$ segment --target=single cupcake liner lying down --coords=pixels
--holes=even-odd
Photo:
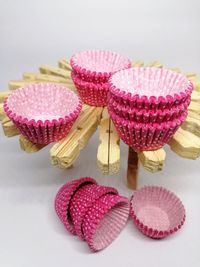
[[[96,83],[102,82],[104,83],[108,81],[112,74],[118,71],[123,69],[130,68],[131,66],[131,62],[130,60],[115,52],[114,52],[107,50],[85,50],[87,51],[82,51],[78,53],[77,53],[71,57],[70,62],[72,69],[77,76],[83,80]]]
[[[109,88],[111,97],[115,99],[120,104],[129,106],[132,108],[136,108],[140,109],[143,108],[148,110],[153,109],[162,109],[174,107],[186,102],[190,98],[193,88],[192,83],[183,74],[174,72],[170,70],[162,68],[146,67],[141,67],[139,68],[131,68],[124,70],[122,70],[112,75],[112,76],[109,80]]]
[[[62,139],[67,135],[79,114],[82,106],[80,98],[76,94],[66,87],[54,84],[33,84],[26,87],[15,90],[4,102],[4,109],[6,114],[13,122],[22,134],[34,143],[43,144],[47,144]]]

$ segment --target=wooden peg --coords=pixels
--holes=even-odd
[[[191,102],[188,108],[189,113],[191,111],[192,112],[196,112],[194,113],[200,114],[200,103],[192,101]]]
[[[188,115],[188,116],[184,122],[181,126],[181,128],[192,133],[197,136],[200,137],[200,115],[198,118],[190,117],[190,115]]]
[[[1,92],[0,93],[0,103],[3,103],[5,98],[11,94],[11,91],[3,91]]]
[[[137,151],[136,153],[130,146],[129,148],[128,155],[128,159],[127,176],[127,185],[130,189],[134,189],[134,191],[137,187],[137,183],[139,168],[139,163]]]
[[[53,75],[46,74],[34,73],[29,72],[25,72],[23,75],[23,79],[27,81],[33,81],[42,82],[46,82],[59,83],[66,84],[67,82],[67,80],[65,78]]]
[[[10,137],[12,137],[20,134],[19,130],[16,127],[11,120],[7,117],[5,117],[2,122],[2,126],[5,136]]]
[[[97,126],[98,126],[101,115],[103,108],[89,107],[88,108],[84,108],[67,137],[58,142],[51,148],[50,152],[52,164],[61,168],[66,168],[70,167],[77,158],[79,156],[80,152],[85,146],[90,138],[96,130]]]
[[[192,81],[194,89],[195,90],[199,92],[200,92],[200,80],[196,79],[192,80]]]
[[[25,137],[22,135],[20,135],[19,140],[20,145],[21,149],[28,153],[33,153],[38,151],[45,147],[46,145],[39,144],[35,144],[30,141]]]
[[[196,73],[192,72],[188,72],[190,73],[186,73],[187,78],[191,80],[197,78],[197,77]]]
[[[31,81],[17,80],[13,80],[9,82],[9,88],[10,90],[14,90],[18,88],[24,87],[31,84],[35,83],[39,83],[37,82],[36,82],[29,80]]]
[[[54,75],[57,76],[62,77],[66,79],[70,79],[71,81],[71,71],[62,69],[63,68],[57,68],[53,67],[50,65],[48,65],[44,64],[40,66],[39,69],[42,74]]]
[[[150,63],[145,66],[152,67],[161,68],[164,66],[158,61],[154,61]]]
[[[3,103],[0,103],[0,121],[2,121],[6,116],[6,115],[4,111]]]
[[[142,151],[138,153],[138,156],[140,161],[145,169],[153,173],[159,171],[163,168],[166,156],[166,153],[162,147],[161,149],[160,149],[153,151]]]
[[[173,151],[180,156],[185,158],[192,159],[196,159],[200,154],[200,138],[192,133],[188,132],[189,131],[184,130],[180,127],[170,141],[169,144],[172,150]]]
[[[97,154],[97,165],[100,170],[103,174],[110,174],[110,175],[114,174],[118,172],[120,167],[120,152],[119,141],[119,137],[113,124],[109,116],[107,108],[104,108],[99,126],[99,144]]]
[[[63,59],[58,62],[58,66],[63,69],[65,69],[69,71],[73,70],[72,69],[70,63],[69,65],[69,61],[68,63],[65,59]]]
[[[200,104],[200,92],[199,92],[195,90],[194,89],[191,95],[191,100],[195,102],[199,102]]]
[[[144,62],[142,61],[133,61],[132,64],[133,67],[140,67],[144,66]]]

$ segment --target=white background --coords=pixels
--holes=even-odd
[[[187,211],[187,218],[186,223],[180,232],[164,240],[156,241],[146,238],[135,229],[131,220],[118,239],[102,252],[94,254],[90,253],[87,244],[68,234],[55,215],[53,203],[56,192],[61,185],[72,178],[89,175],[97,178],[99,183],[116,186],[123,195],[129,196],[133,193],[126,188],[127,147],[122,143],[121,168],[120,174],[105,178],[96,168],[97,135],[92,138],[87,147],[81,154],[73,169],[67,170],[60,170],[51,166],[49,158],[49,147],[36,154],[28,155],[20,150],[17,138],[7,139],[0,130],[0,266],[4,267],[81,266],[146,266],[162,266],[195,267],[200,266],[200,187],[199,160],[193,161],[182,159],[174,154],[166,146],[167,154],[166,166],[163,171],[152,175],[141,168],[139,186],[146,184],[153,184],[162,185],[173,191],[182,199]],[[168,67],[179,67],[186,71],[194,71],[200,74],[200,2],[196,0],[185,1],[177,0],[160,1],[152,0],[132,0],[114,1],[102,0],[44,1],[0,0],[0,90],[5,90],[10,79],[20,79],[24,71],[37,71],[37,67],[43,63],[56,65],[58,59],[67,58],[79,50],[91,48],[105,48],[120,52],[132,59],[140,59],[146,62],[158,59]]]

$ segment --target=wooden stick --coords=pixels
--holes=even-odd
[[[197,78],[197,77],[196,73],[192,72],[188,72],[190,73],[186,73],[186,75],[190,80],[193,79]]]
[[[1,92],[0,93],[0,103],[3,103],[5,98],[11,94],[11,91],[3,91]]]
[[[137,182],[139,169],[138,162],[139,164],[138,158],[138,154],[130,147],[129,146],[128,156],[128,160],[127,177],[127,186],[131,189],[136,189],[137,187]]]
[[[120,139],[115,127],[112,121],[110,119],[110,132],[109,149],[109,172],[110,176],[112,174],[118,173],[120,168]]]
[[[175,72],[180,73],[182,71],[178,68],[174,67],[175,68],[171,68],[169,69]]]
[[[72,69],[70,64],[68,63],[70,62],[68,62],[64,59],[60,60],[59,60],[58,64],[60,68],[65,69],[69,71],[73,70]]]
[[[166,156],[166,153],[162,147],[161,149],[160,149],[153,151],[143,151],[138,153],[138,158],[139,156],[140,161],[145,169],[153,173],[159,171],[163,168]]]
[[[188,116],[184,122],[181,126],[181,128],[187,131],[192,133],[197,136],[200,137],[200,115],[198,118],[190,117],[190,115],[188,115]]]
[[[150,63],[145,66],[154,67],[161,68],[164,66],[158,61],[154,61]]]
[[[184,130],[181,128],[178,129],[178,130],[172,138],[169,143],[170,146],[172,150],[173,151],[180,156],[185,158],[192,159],[196,159],[200,154],[200,138],[195,135],[194,134]]]
[[[133,67],[140,67],[144,66],[144,62],[142,61],[133,61],[132,64]]]
[[[191,102],[188,108],[189,113],[191,111],[192,112],[196,112],[194,113],[200,114],[200,103],[192,101]]]
[[[45,147],[46,145],[39,144],[35,144],[30,141],[25,137],[22,135],[20,135],[19,140],[21,149],[28,153],[33,153],[38,151]]]
[[[57,76],[62,77],[66,79],[70,79],[71,81],[71,71],[62,69],[63,68],[57,68],[53,67],[50,65],[48,65],[44,64],[40,66],[39,69],[42,74],[56,75]]]
[[[195,90],[194,89],[191,95],[191,100],[195,102],[199,102],[200,104],[200,92],[199,92]]]
[[[10,137],[12,137],[20,134],[19,130],[16,127],[11,120],[7,117],[5,117],[2,122],[2,126],[5,136]]]
[[[90,138],[96,130],[97,127],[100,119],[101,115],[103,109],[101,108],[89,107],[88,108],[84,108],[81,114],[75,123],[72,129],[66,138],[62,139],[61,141],[56,143],[51,149],[50,152],[52,164],[61,168],[66,168],[70,167],[77,158],[79,156],[80,152],[85,146]]]
[[[3,103],[0,103],[0,121],[2,121],[6,116],[5,111],[4,113]]]
[[[29,72],[25,72],[23,75],[23,79],[30,81],[45,82],[50,82],[61,83],[66,84],[67,82],[66,78],[61,77],[53,75],[45,74],[35,73]]]
[[[199,92],[200,92],[200,80],[199,79],[196,79],[192,80],[192,81],[194,89],[195,90]]]

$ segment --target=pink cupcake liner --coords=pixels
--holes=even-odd
[[[111,187],[100,186],[95,184],[90,184],[85,186],[79,190],[77,192],[74,196],[71,202],[70,210],[70,214],[75,228],[76,234],[82,239],[84,239],[84,237],[82,229],[82,223],[84,219],[85,215],[87,211],[95,202],[98,199],[104,195],[109,194],[118,194],[117,190]]]
[[[90,105],[95,106],[105,106],[107,105],[107,101],[108,87],[107,83],[97,83],[89,82],[82,80],[75,75],[73,71],[72,73],[72,79],[74,83],[83,102]]]
[[[176,106],[183,103],[190,98],[193,88],[192,83],[183,74],[174,72],[170,70],[164,68],[146,67],[142,67],[138,68],[131,68],[117,72],[109,79],[109,83],[110,93],[113,98],[124,105],[128,105],[131,107],[148,109],[169,108]]]
[[[131,199],[131,215],[137,228],[145,235],[149,237],[158,239],[163,238],[177,231],[181,228],[184,223],[185,219],[185,210],[183,205],[179,198],[173,193],[162,187],[156,186],[146,186],[135,192]]]
[[[89,209],[84,218],[82,226],[83,232],[86,240],[89,246],[92,251],[98,251],[103,249],[109,245],[119,234],[124,227],[127,221],[129,216],[130,206],[129,201],[127,198],[116,195],[110,195],[108,194],[103,196],[95,202],[93,206],[89,208]]]
[[[108,102],[108,109],[109,111],[114,113],[120,117],[127,120],[132,121],[144,123],[153,123],[158,122],[156,123],[166,122],[171,120],[178,119],[182,114],[188,107],[190,101],[185,102],[184,104],[180,104],[179,106],[168,109],[166,108],[162,110],[161,109],[155,110],[149,110],[143,109],[131,108],[128,106],[124,106],[120,104],[119,104],[114,100],[109,99]]]
[[[159,123],[140,123],[123,119],[118,116],[112,112],[108,111],[112,120],[121,139],[128,145],[137,151],[146,150],[154,150],[158,149],[162,147],[169,142],[170,138],[171,138],[187,116],[187,111],[185,111],[179,119],[175,119],[171,121]]]
[[[86,50],[88,51],[83,51],[76,54],[71,58],[70,63],[74,72],[83,80],[91,82],[107,82],[111,75],[116,72],[123,69],[130,68],[131,66],[131,62],[130,60],[125,58],[121,55],[117,53],[111,51],[105,50]]]
[[[67,135],[80,112],[82,106],[81,101],[78,96],[66,87],[54,84],[33,84],[26,87],[17,89],[5,99],[4,106],[5,112],[24,136],[34,143],[43,144],[47,144],[62,139]]]
[[[96,181],[92,178],[88,177],[84,177],[84,178],[77,179],[69,182],[62,186],[58,192],[55,199],[55,209],[58,216],[61,221],[69,232],[75,235],[76,233],[72,219],[70,214],[70,210],[71,200],[78,190],[85,186],[89,184],[96,184]]]

